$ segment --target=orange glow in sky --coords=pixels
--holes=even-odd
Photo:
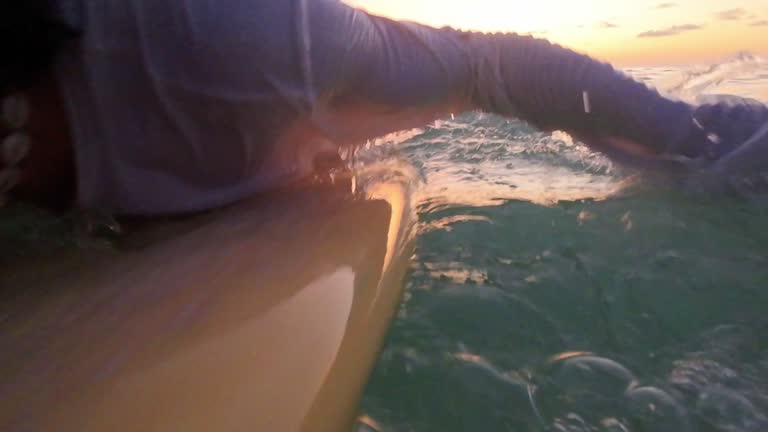
[[[672,65],[715,62],[729,57],[742,50],[768,56],[768,0],[736,0],[729,2],[721,0],[636,0],[629,2],[618,0],[355,0],[345,0],[350,4],[358,6],[374,13],[394,18],[411,20],[435,26],[449,25],[469,30],[529,33],[622,65]]]

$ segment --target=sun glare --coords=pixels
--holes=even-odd
[[[471,1],[438,0],[345,0],[350,4],[363,8],[372,13],[398,19],[407,19],[435,26],[447,25],[468,30],[528,33],[610,60],[626,64],[677,64],[714,61],[744,50],[768,54],[768,4],[763,0],[742,0],[726,5],[720,0],[682,0],[675,2],[663,2],[659,0],[638,0],[630,3],[611,0],[478,0]]]

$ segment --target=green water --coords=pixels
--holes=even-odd
[[[361,409],[385,431],[767,431],[768,425],[768,235],[765,204],[720,193],[705,194],[645,183],[616,193],[627,177],[572,143],[533,131],[517,122],[470,114],[419,132],[400,143],[401,155],[419,168],[426,181],[420,187],[418,214],[422,225],[403,303],[365,394]],[[655,80],[665,71],[645,70]]]
[[[733,392],[732,398],[747,397],[751,404],[750,415],[762,419],[768,405],[768,321],[765,314],[768,303],[768,234],[764,228],[766,210],[734,202],[702,202],[671,194],[596,202],[563,203],[549,208],[517,201],[494,207],[460,208],[448,210],[484,217],[488,220],[453,223],[451,231],[437,230],[421,236],[406,299],[363,402],[367,412],[394,430],[445,431],[474,430],[527,430],[538,422],[526,392],[526,385],[547,362],[548,357],[570,351],[589,351],[618,362],[633,372],[641,385],[654,385],[677,394],[680,403],[694,413],[702,395],[715,386]],[[693,372],[702,380],[693,384],[672,381],[676,368],[697,368],[683,363],[713,361],[711,374]],[[585,418],[602,407],[580,406],[580,401],[562,401],[562,415],[574,412]],[[602,414],[608,417],[627,415],[622,407]],[[594,213],[593,219],[578,221],[581,212]],[[733,424],[749,418],[726,418]],[[630,214],[632,225],[629,230],[626,214]],[[592,386],[589,379],[578,386]],[[684,387],[695,387],[687,394]]]

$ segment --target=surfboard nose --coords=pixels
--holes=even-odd
[[[24,261],[0,273],[0,287],[23,289],[24,295],[4,297],[0,309],[0,430],[115,431],[153,430],[216,431],[327,431],[350,430],[363,388],[398,305],[412,249],[413,220],[405,191],[398,187],[371,189],[371,199],[360,199],[320,185],[258,196],[239,205],[190,219],[158,221],[128,235],[117,249],[107,251],[69,250],[48,260]]]

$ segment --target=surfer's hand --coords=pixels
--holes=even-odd
[[[699,158],[712,162],[714,170],[730,175],[748,175],[768,169],[768,107],[758,101],[729,96],[727,99],[701,105],[693,113],[695,127],[702,131],[706,139],[692,145],[699,144]]]
[[[678,140],[666,142],[664,148],[660,150],[656,144],[646,143],[621,136],[590,137],[582,138],[585,142],[610,154],[621,154],[627,159],[632,159],[632,164],[668,168],[676,164],[685,169],[694,169],[731,175],[750,175],[768,167],[768,107],[757,101],[735,97],[728,97],[727,99],[703,104],[692,109],[690,120],[682,124],[688,128],[688,133]]]

